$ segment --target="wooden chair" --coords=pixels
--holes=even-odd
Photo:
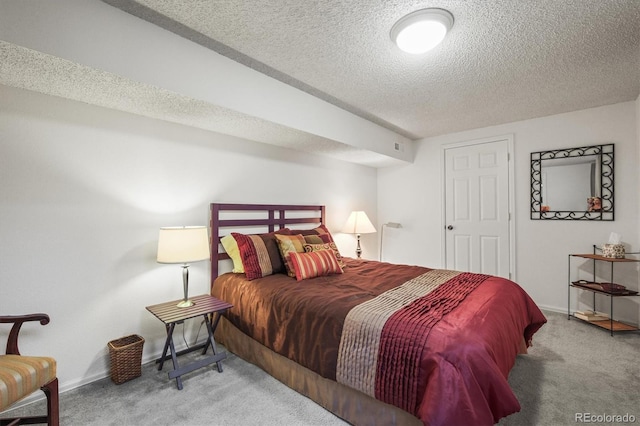
[[[40,357],[22,356],[18,349],[18,335],[23,322],[38,321],[43,325],[49,324],[49,316],[41,313],[27,315],[13,316],[0,316],[0,323],[13,323],[7,340],[6,355],[0,355],[0,413],[16,402],[40,389],[45,393],[47,400],[47,415],[17,418],[0,418],[0,425],[5,426],[13,425],[46,423],[51,426],[59,426],[59,413],[58,380],[56,374],[56,361],[49,357]]]

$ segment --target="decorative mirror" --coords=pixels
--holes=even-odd
[[[614,144],[535,152],[531,153],[531,219],[566,220],[614,220]]]

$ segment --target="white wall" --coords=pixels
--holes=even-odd
[[[352,209],[364,209],[376,220],[376,170],[298,152],[13,88],[0,86],[0,308],[2,314],[45,312],[51,316],[51,323],[44,328],[37,324],[23,327],[21,352],[55,356],[62,390],[108,375],[108,341],[133,333],[145,337],[144,359],[160,356],[165,335],[163,325],[144,309],[147,305],[182,298],[181,269],[176,265],[159,265],[155,261],[159,226],[208,225],[210,202],[326,204],[329,228],[335,232],[341,251],[347,255],[355,251],[354,236],[337,234]],[[209,291],[209,264],[201,261],[191,266],[190,295],[203,294]],[[364,251],[377,252],[376,237],[364,235]],[[0,342],[6,341],[7,327],[0,327]]]
[[[638,143],[636,101],[618,104],[420,140],[415,147],[416,157],[413,165],[378,170],[378,216],[380,223],[389,221],[402,223],[403,228],[389,232],[385,231],[384,260],[443,268],[443,254],[440,247],[443,229],[441,202],[441,145],[509,134],[514,134],[515,166],[516,280],[542,307],[567,311],[567,258],[569,253],[590,253],[593,245],[606,242],[612,230],[622,234],[627,247],[640,252],[639,193],[640,144]],[[615,221],[598,223],[585,221],[543,221],[530,219],[530,153],[534,151],[592,145],[603,143],[615,143]],[[638,323],[638,301],[634,298],[616,299],[616,313],[623,319]],[[631,287],[637,287],[639,283],[633,281],[637,274],[630,265],[631,271],[625,271],[625,276],[631,275]]]

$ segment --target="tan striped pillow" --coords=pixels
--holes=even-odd
[[[280,253],[284,261],[287,273],[291,277],[296,277],[295,272],[290,258],[290,254],[296,252],[301,253],[305,251],[304,246],[306,238],[299,234],[297,235],[275,235]]]
[[[302,253],[292,252],[290,256],[295,272],[296,279],[299,281],[306,279],[333,274],[342,274],[343,270],[339,265],[333,250],[320,250],[318,251]]]

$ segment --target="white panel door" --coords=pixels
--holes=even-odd
[[[492,142],[449,148],[445,148],[445,222],[446,268],[456,270],[490,274],[510,278],[510,269],[509,180],[508,153],[509,147],[507,139]]]

